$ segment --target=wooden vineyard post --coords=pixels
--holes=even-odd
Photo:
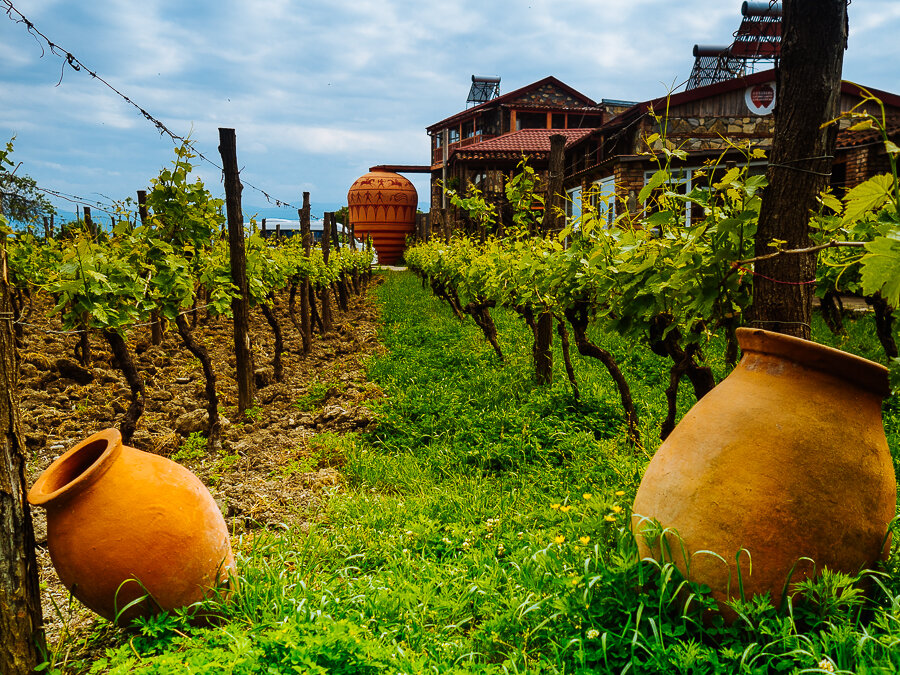
[[[162,322],[157,309],[153,309],[150,314],[151,336],[151,343],[154,345],[160,345],[162,341]],[[144,190],[138,190],[137,193],[139,218],[142,226],[147,226],[149,219],[149,215],[146,202],[148,193]]]
[[[549,137],[551,145],[549,164],[548,186],[542,223],[543,233],[558,232],[563,229],[564,223],[562,216],[562,199],[564,168],[564,154],[566,138],[563,134],[554,134]]]
[[[333,318],[330,299],[330,287],[327,285],[323,285],[319,293],[322,310],[322,319],[324,332],[329,332],[333,330]],[[321,242],[323,257],[326,267],[328,266],[330,255],[330,240],[334,217],[333,213],[326,212],[323,216],[323,232]]]
[[[301,329],[304,354],[310,354],[312,345],[312,332],[311,311],[309,299],[310,280],[306,277],[301,286]],[[310,192],[303,192],[303,205],[299,212],[301,229],[302,243],[305,255],[309,258],[311,250],[310,211]]]
[[[818,193],[829,183],[838,128],[836,124],[825,124],[840,112],[842,62],[847,38],[847,0],[793,0],[783,5],[781,60],[776,72],[777,105],[774,112],[775,128],[766,174],[768,185],[764,190],[755,242],[755,255],[761,256],[771,252],[771,241],[781,241],[785,250],[809,247],[810,214],[818,208]],[[754,263],[752,326],[810,340],[811,336],[812,301],[814,297],[817,261],[814,253],[782,256]]]
[[[50,221],[47,216],[43,216],[43,223],[45,235],[46,240],[52,238],[52,231],[50,225]]]
[[[84,206],[84,221],[87,232],[89,233],[92,239],[96,237],[96,233],[95,226],[92,219],[91,207],[87,206]]]
[[[236,297],[232,300],[233,324],[236,364],[236,380],[238,388],[238,413],[243,416],[245,410],[253,406],[253,365],[249,326],[249,293],[246,272],[245,236],[241,200],[241,187],[236,152],[236,137],[234,129],[219,128],[220,145],[219,150],[222,158],[225,177],[226,206],[232,281],[238,289]]]
[[[0,424],[3,430],[0,452],[0,544],[0,673],[7,675],[29,675],[39,663],[39,653],[45,651],[34,536],[30,511],[26,499],[25,464],[26,460],[18,410],[15,344],[11,321],[11,311],[5,248],[0,250],[0,353]]]

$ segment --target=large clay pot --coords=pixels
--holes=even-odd
[[[642,555],[671,560],[692,580],[709,586],[728,620],[735,615],[723,606],[727,600],[740,597],[740,584],[746,597],[769,592],[776,607],[792,583],[817,574],[823,567],[854,574],[886,555],[888,523],[896,513],[896,480],[881,418],[881,400],[889,393],[887,370],[881,365],[823,345],[767,331],[741,328],[736,332],[744,356],[734,371],[691,409],[658,450],[648,467],[635,498],[633,523]],[[677,532],[651,542],[640,533],[651,521]]]
[[[415,188],[409,180],[395,172],[375,171],[362,176],[354,182],[348,193],[349,219],[359,237],[371,234],[380,264],[391,265],[397,262],[405,249],[405,238],[415,231],[417,196]]]
[[[153,597],[130,608],[120,619],[183,607],[205,598],[214,587],[226,588],[236,571],[226,523],[210,493],[192,473],[171,460],[123,445],[119,431],[109,428],[87,438],[55,460],[34,484],[27,497],[30,503],[46,507],[49,552],[62,583],[89,608],[111,621],[126,604],[149,593]]]

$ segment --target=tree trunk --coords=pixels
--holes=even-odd
[[[838,293],[834,291],[827,291],[820,300],[820,307],[823,319],[831,332],[835,335],[842,335],[845,331],[843,323],[843,307]]]
[[[499,345],[496,327],[492,318],[489,312],[489,307],[495,306],[494,302],[487,301],[478,303],[474,302],[470,303],[462,309],[471,316],[482,331],[485,337],[491,345],[500,361],[505,361],[502,351]]]
[[[284,346],[281,328],[276,316],[270,307],[266,303],[261,303],[260,308],[263,314],[270,326],[273,332],[275,340],[274,348],[273,367],[274,375],[276,382],[283,382],[283,370],[282,355],[284,350]]]
[[[552,384],[552,351],[553,317],[549,312],[543,312],[536,316],[531,306],[522,306],[514,309],[521,315],[532,332],[533,336],[532,354],[533,358],[535,383],[541,386]]]
[[[786,249],[807,247],[810,243],[808,232],[811,211],[816,208],[816,196],[826,186],[831,170],[838,125],[820,126],[838,115],[842,62],[847,36],[847,0],[784,0],[781,65],[776,71],[775,133],[767,171],[768,186],[764,192],[754,252],[758,256],[771,252],[770,242],[782,240]],[[816,254],[778,256],[755,263],[753,310],[753,325],[810,340],[812,302],[816,269]]]
[[[311,323],[318,331],[321,336],[325,333],[324,324],[317,307],[317,297],[316,288],[310,283],[309,290],[309,303],[311,315]]]
[[[570,345],[569,334],[564,321],[558,319],[557,324],[557,332],[560,338],[562,351],[564,359],[564,366],[573,391],[573,395],[576,400],[580,399],[580,394],[570,354]]]
[[[537,318],[535,325],[534,357],[535,373],[535,382],[539,385],[552,385],[553,369],[552,338],[553,334],[553,315],[548,312],[542,312]]]
[[[635,444],[639,443],[638,417],[634,407],[633,401],[629,386],[611,353],[591,342],[586,336],[588,321],[587,307],[582,305],[565,311],[566,317],[573,329],[573,335],[578,350],[581,355],[595,358],[601,361],[615,382],[625,414],[628,425],[628,435],[631,442]]]
[[[14,338],[9,321],[0,321],[0,425],[3,431],[2,447],[0,451],[0,673],[7,675],[29,675],[40,662],[40,652],[45,651],[34,535],[30,510],[26,501],[26,486],[25,475],[26,453],[21,430],[17,398],[18,384]],[[2,269],[0,276],[0,314],[8,314],[10,310],[6,249],[0,252]]]
[[[896,358],[898,355],[898,349],[894,339],[892,327],[894,319],[892,309],[884,298],[879,293],[865,298],[867,303],[871,305],[874,310],[877,336],[888,358]]]
[[[124,337],[115,330],[104,329],[103,334],[109,345],[118,367],[125,377],[131,391],[131,402],[122,421],[120,428],[123,443],[127,445],[131,440],[136,429],[137,423],[144,410],[145,404],[145,389],[143,381],[135,366]]]
[[[179,333],[185,345],[194,357],[200,361],[204,375],[209,421],[207,448],[210,452],[218,452],[222,447],[221,432],[221,422],[218,409],[218,398],[216,388],[216,378],[211,359],[206,348],[195,339],[185,318],[182,314],[178,313],[176,317],[176,325]]]
[[[91,356],[88,323],[88,316],[86,313],[82,315],[80,323],[79,343],[76,349],[76,355],[82,366],[86,368],[90,366]]]

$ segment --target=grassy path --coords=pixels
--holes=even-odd
[[[702,617],[703,589],[688,589],[672,567],[638,561],[625,526],[631,501],[653,447],[636,450],[628,445],[613,383],[599,365],[575,359],[583,400],[572,399],[557,354],[558,381],[551,388],[537,389],[530,384],[530,346],[518,319],[497,311],[498,331],[509,362],[502,368],[472,322],[460,323],[407,273],[390,273],[377,291],[383,310],[385,355],[370,363],[370,377],[385,389],[377,430],[365,436],[324,439],[347,459],[341,469],[345,482],[307,532],[263,533],[237,542],[244,581],[222,625],[196,629],[179,617],[154,618],[95,667],[97,671],[156,673],[713,673],[823,672],[831,664],[861,672],[895,672],[900,665],[900,593],[896,573],[887,576],[869,605],[841,578],[829,578],[811,589],[812,602],[798,601],[792,614],[777,614],[762,601],[743,607],[747,619],[729,630]],[[646,350],[597,336],[620,359],[634,390],[646,440],[655,438],[664,409],[662,393],[667,375],[662,362]],[[678,598],[693,597],[686,615]]]

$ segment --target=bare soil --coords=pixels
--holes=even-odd
[[[283,382],[275,382],[271,365],[274,348],[273,332],[258,309],[250,312],[257,392],[254,406],[243,419],[238,419],[231,320],[204,318],[202,309],[194,333],[208,349],[214,363],[223,422],[223,450],[211,455],[192,433],[205,432],[207,417],[203,375],[199,362],[185,349],[173,325],[159,346],[150,344],[150,327],[135,328],[127,342],[146,386],[146,406],[130,446],[175,459],[201,477],[219,505],[234,536],[259,528],[307,528],[329,494],[340,488],[342,456],[335,448],[332,435],[364,430],[375,421],[367,403],[384,395],[377,386],[366,381],[365,361],[382,348],[377,341],[377,312],[367,293],[351,298],[349,312],[341,313],[334,300],[335,331],[314,337],[311,354],[302,354],[302,341],[287,312],[286,299],[279,298],[276,309],[285,339]],[[20,407],[24,439],[31,454],[28,469],[29,486],[57,456],[98,430],[118,426],[130,400],[130,391],[101,336],[92,334],[90,367],[81,368],[74,354],[79,335],[63,333],[58,320],[47,316],[49,308],[40,302],[28,318],[20,351]],[[97,627],[98,617],[71,598],[55,574],[47,547],[45,511],[33,509],[46,632],[51,649],[65,636],[68,650]]]

